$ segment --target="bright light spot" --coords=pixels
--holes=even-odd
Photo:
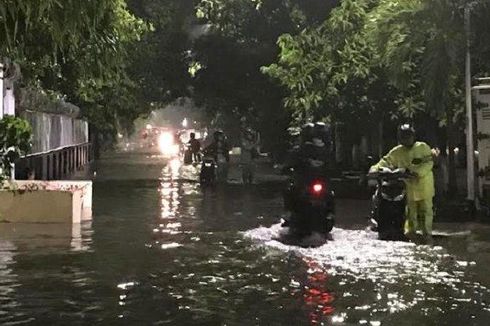
[[[198,62],[193,62],[189,65],[188,69],[188,73],[192,76],[190,77],[195,77],[198,71],[202,69],[203,68],[201,64]]]
[[[183,245],[176,243],[170,243],[166,244],[163,244],[161,245],[161,249],[169,249],[181,247]]]
[[[313,191],[316,193],[318,193],[322,191],[323,189],[323,185],[319,183],[315,184],[313,186]]]
[[[123,290],[127,290],[135,286],[138,283],[133,282],[129,282],[127,283],[122,283],[117,285],[118,288]]]
[[[152,129],[152,125],[151,124],[147,124],[146,127],[147,130],[151,130]]]
[[[122,139],[123,137],[124,136],[120,133],[117,134],[119,135],[117,135],[119,139]]]
[[[174,137],[172,133],[168,132],[164,132],[159,135],[158,142],[159,149],[162,154],[170,155],[174,155],[178,154],[179,150],[179,146],[178,145],[174,143]]]
[[[170,169],[171,168],[173,170],[178,170],[181,166],[181,161],[178,159],[174,159],[169,162]]]
[[[182,122],[182,126],[185,128],[187,128],[188,124],[188,122],[187,118],[184,118]]]
[[[332,317],[332,322],[335,323],[343,323],[345,319],[343,316],[339,316],[337,315]]]

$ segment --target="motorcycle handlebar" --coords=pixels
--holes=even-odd
[[[371,172],[367,174],[367,177],[371,179],[406,179],[413,178],[415,175],[407,171],[389,170],[391,171],[379,171]]]

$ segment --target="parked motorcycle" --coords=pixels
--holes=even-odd
[[[382,170],[368,174],[368,178],[373,179],[377,181],[376,190],[372,198],[373,204],[373,208],[370,222],[373,229],[378,232],[379,239],[386,240],[405,241],[404,229],[406,205],[407,198],[404,179],[412,177],[405,169],[397,169],[393,170],[384,168]]]
[[[335,221],[335,205],[334,194],[329,187],[329,183],[327,177],[314,175],[306,176],[295,176],[293,171],[284,194],[284,198],[285,208],[291,213],[282,226],[288,226],[293,233],[306,236],[314,232],[325,234],[329,233],[333,228]]]

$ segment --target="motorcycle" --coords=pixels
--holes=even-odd
[[[370,221],[372,229],[377,232],[380,240],[406,241],[407,240],[404,234],[404,229],[406,205],[407,200],[404,180],[413,176],[404,169],[397,169],[393,170],[384,168],[382,170],[375,172],[368,173],[368,178],[375,180],[377,183],[375,192],[372,198],[373,204],[373,208]]]
[[[327,177],[311,175],[310,176],[292,176],[289,181],[284,196],[284,202],[286,210],[290,211],[290,216],[282,226],[288,226],[292,232],[301,236],[305,236],[309,235],[313,232],[324,234],[328,234],[333,228],[335,221],[335,206],[334,193],[329,188],[329,183]],[[295,171],[291,171],[293,175]]]
[[[205,156],[202,160],[201,164],[200,179],[200,184],[204,186],[207,185],[214,185],[216,181],[216,174],[217,166],[215,161],[213,157],[207,156]]]
[[[193,163],[193,160],[191,148],[189,144],[185,144],[184,149],[185,147],[183,158],[184,164],[188,165]]]

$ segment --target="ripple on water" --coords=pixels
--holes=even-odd
[[[337,295],[335,305],[342,305],[345,310],[350,312],[346,315],[334,315],[330,321],[339,323],[345,321],[375,325],[381,324],[383,318],[388,321],[391,314],[413,312],[427,316],[439,313],[449,313],[466,309],[470,317],[470,311],[475,314],[484,314],[487,321],[490,317],[487,312],[489,308],[490,291],[480,284],[471,280],[470,270],[475,263],[456,259],[441,247],[418,246],[413,243],[385,241],[378,240],[376,233],[364,230],[347,230],[336,228],[332,231],[332,240],[314,248],[306,248],[285,244],[277,240],[284,231],[279,223],[268,228],[262,227],[245,232],[245,237],[249,238],[261,245],[296,254],[321,266],[331,278],[331,287],[344,294]]]

